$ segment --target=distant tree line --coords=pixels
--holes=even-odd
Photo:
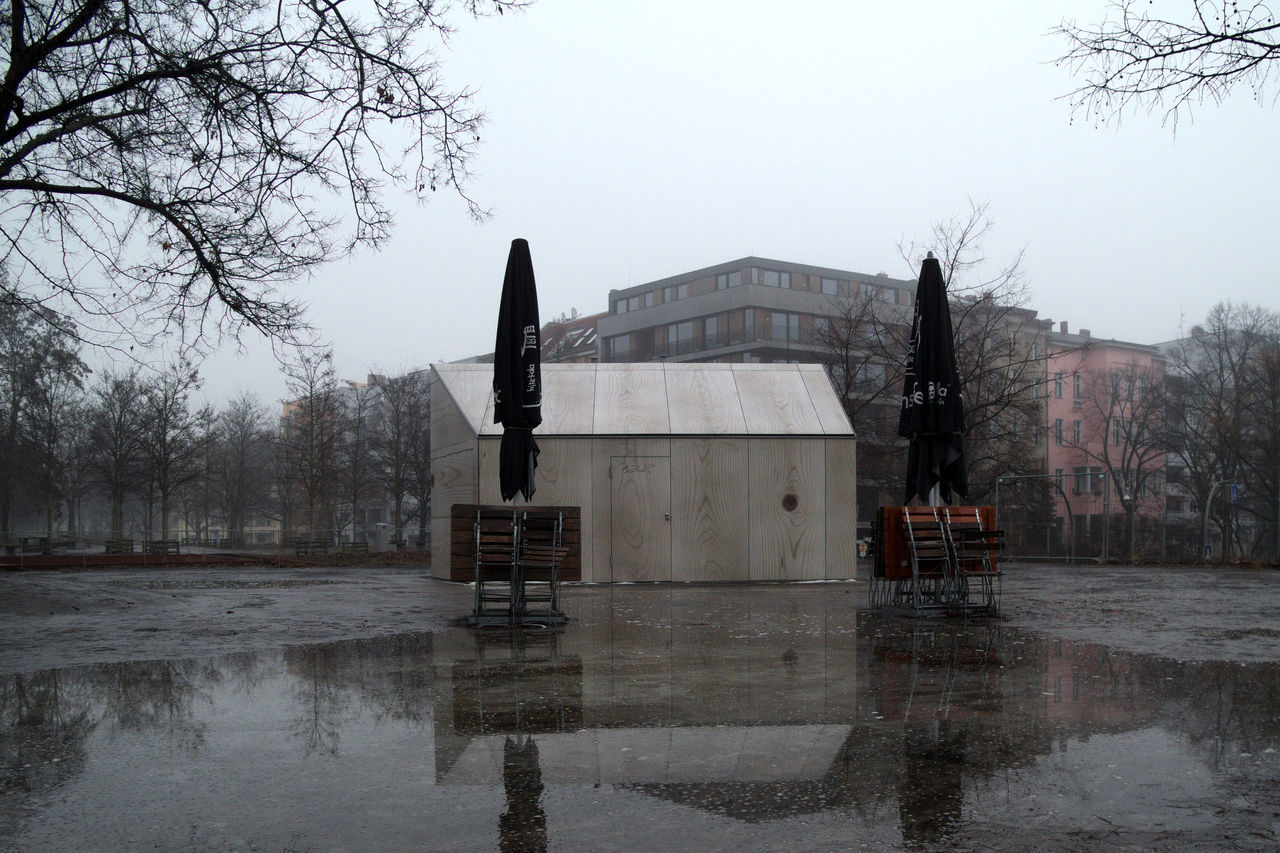
[[[421,370],[376,377],[368,384],[340,382],[334,373],[332,352],[305,352],[285,367],[289,401],[276,410],[246,392],[216,408],[194,400],[202,381],[195,366],[181,361],[159,371],[140,367],[91,373],[80,357],[77,333],[68,320],[50,313],[36,318],[28,306],[0,302],[0,541],[13,541],[22,536],[169,539],[177,536],[242,543],[251,527],[288,537],[300,534],[365,539],[375,525],[384,525],[392,541],[426,542],[431,490],[429,385]]]

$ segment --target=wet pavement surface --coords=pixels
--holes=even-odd
[[[0,850],[388,851],[415,850],[1276,850],[1280,834],[1280,572],[1013,566],[1005,578],[1004,619],[965,622],[885,616],[865,610],[866,584],[569,587],[563,629],[469,629],[460,624],[471,590],[404,569],[21,573],[0,576]]]

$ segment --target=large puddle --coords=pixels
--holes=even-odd
[[[206,659],[128,662],[9,676],[0,688],[0,847],[17,850],[810,850],[962,847],[966,849],[1274,849],[1280,837],[1280,666],[1274,663],[1186,662],[1054,639],[993,624],[925,622],[859,613],[829,594],[760,603],[748,593],[695,588],[677,593],[606,592],[580,600],[580,617],[561,630],[450,630],[311,645]]]

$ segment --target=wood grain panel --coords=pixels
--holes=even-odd
[[[799,365],[801,377],[808,392],[817,417],[822,426],[823,432],[829,435],[853,435],[853,429],[847,416],[824,369],[817,365]]]
[[[594,428],[597,435],[664,435],[670,432],[665,383],[665,373],[660,369],[644,369],[636,365],[626,365],[629,369],[598,370],[596,378]]]
[[[712,434],[745,435],[746,424],[739,401],[733,373],[727,370],[704,370],[700,364],[697,370],[670,369],[666,371],[666,389],[670,412],[671,430],[673,434],[707,435]]]
[[[747,496],[750,486],[747,438],[702,439],[674,438],[671,444],[672,478],[672,579],[676,581],[744,581],[749,579],[749,532]]]
[[[487,505],[497,505],[502,503],[499,473],[500,451],[500,436],[484,436],[478,442],[478,502]]]
[[[798,371],[793,366],[769,371],[734,371],[748,434],[753,435],[800,434],[822,434],[822,429],[809,394]]]
[[[459,502],[477,503],[476,452],[474,447],[432,457],[432,469],[434,480],[432,492],[432,516],[448,516],[450,504]]]
[[[748,441],[751,487],[749,501],[750,513],[751,581],[817,579],[825,576],[825,465],[822,439],[752,439]],[[788,495],[795,499],[794,508],[789,509]]]
[[[455,401],[444,389],[444,384],[437,379],[431,385],[431,437],[433,453],[454,449],[474,442],[476,432],[464,416]]]
[[[486,409],[490,421],[492,417],[491,403],[493,374],[491,365],[435,365],[434,370],[444,384],[448,394],[467,421],[473,432],[480,433],[484,424]],[[436,399],[433,395],[433,408]]]
[[[825,455],[826,507],[826,566],[825,577],[829,579],[847,579],[857,577],[857,559],[856,454],[856,441],[850,436],[846,438],[830,437],[824,441]]]
[[[594,431],[594,421],[596,372],[577,365],[544,365],[543,370],[543,401],[542,410],[543,422],[535,431],[540,434],[553,435],[591,435]]]
[[[670,459],[665,456],[629,456],[612,458],[610,468],[611,496],[611,580],[615,582],[668,581],[672,580],[670,511],[671,507],[671,488]]]

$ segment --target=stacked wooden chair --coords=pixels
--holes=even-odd
[[[479,507],[474,527],[475,544],[474,609],[467,622],[472,625],[516,625],[530,623],[562,623],[565,618],[559,606],[559,569],[568,552],[563,543],[563,517],[558,511],[532,509],[516,510],[503,507]]]
[[[999,610],[1000,578],[998,555],[1004,544],[1003,532],[983,524],[984,512],[990,517],[990,507],[917,506],[913,507],[882,507],[877,517],[876,534],[876,562],[873,568],[868,597],[872,606],[918,615],[997,615]]]

